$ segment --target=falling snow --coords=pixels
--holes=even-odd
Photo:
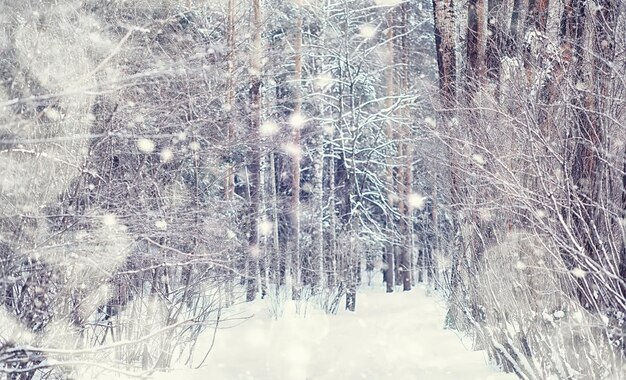
[[[148,153],[152,153],[155,149],[155,144],[153,140],[145,138],[141,138],[137,140],[137,148],[138,148],[140,152],[148,154]]]

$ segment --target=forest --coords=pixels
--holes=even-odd
[[[523,379],[624,379],[626,373],[626,2],[611,0],[0,0],[0,380],[83,379],[79,367],[97,368],[108,376],[144,377],[194,357],[198,342],[242,304],[268,301],[274,318],[280,318],[286,303],[317,308],[330,315],[360,312],[361,290],[381,281],[387,298],[422,287],[445,300],[445,328],[471,340],[471,349],[485,351],[492,366]]]

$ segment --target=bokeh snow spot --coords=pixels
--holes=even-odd
[[[331,123],[324,125],[322,128],[325,134],[331,136],[334,134],[334,127]]]
[[[486,221],[490,221],[493,219],[493,215],[490,209],[482,208],[478,210],[478,215],[481,220]]]
[[[266,121],[260,126],[259,131],[259,132],[262,137],[268,137],[276,134],[279,132],[280,128],[278,124],[272,121]]]
[[[575,88],[579,91],[586,91],[588,88],[587,84],[581,81],[576,83]]]
[[[282,147],[283,151],[293,158],[300,158],[302,153],[300,146],[294,143],[286,143],[282,145]]]
[[[479,154],[473,154],[472,156],[472,160],[478,164],[482,166],[483,165],[485,165],[485,160],[483,156]]]
[[[410,208],[413,209],[422,210],[425,206],[426,197],[425,197],[418,193],[412,193],[407,196],[407,201]]]
[[[555,318],[559,319],[564,317],[565,315],[565,314],[562,310],[558,310],[553,313],[553,314]]]
[[[155,148],[155,144],[152,140],[145,138],[141,138],[137,140],[137,147],[140,152],[148,154],[153,152]]]
[[[584,318],[582,313],[579,309],[572,314],[573,319],[577,322],[580,323],[582,323]]]
[[[172,149],[168,148],[164,148],[160,153],[160,158],[161,162],[165,163],[170,161],[173,157],[173,153]]]
[[[374,25],[368,23],[361,25],[359,28],[359,36],[365,39],[371,39],[375,37],[377,33],[377,29]]]
[[[58,121],[62,119],[62,115],[59,111],[54,108],[49,107],[47,108],[46,108],[44,112],[46,117],[52,121]]]
[[[157,220],[155,223],[155,227],[159,229],[160,230],[166,230],[167,228],[167,222],[161,219],[162,220]]]
[[[324,89],[333,83],[333,78],[331,74],[329,73],[323,73],[316,78],[315,82],[316,86],[320,89]]]
[[[257,258],[260,257],[261,253],[261,250],[259,246],[257,245],[252,245],[248,247],[248,252],[249,256],[253,258]]]
[[[582,269],[578,267],[573,269],[572,268],[571,273],[572,275],[577,278],[583,278],[586,276],[586,272]]]
[[[273,223],[267,220],[263,220],[259,222],[258,227],[258,231],[261,236],[267,236],[271,234],[273,229]]]
[[[199,151],[201,147],[199,142],[195,141],[194,141],[189,144],[189,149],[193,151]]]
[[[107,214],[103,216],[102,217],[102,223],[106,226],[115,226],[117,223],[117,219],[115,215],[111,214]]]
[[[295,129],[302,129],[305,125],[307,121],[305,117],[300,113],[296,112],[292,114],[291,115],[289,119],[289,124]]]
[[[236,238],[236,233],[233,231],[229,229],[227,229],[226,234],[227,238],[231,240],[235,238]]]

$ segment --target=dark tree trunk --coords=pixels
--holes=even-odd
[[[487,78],[499,86],[501,67],[501,60],[506,48],[506,39],[501,15],[503,4],[503,0],[488,0],[487,19],[487,32],[485,62]]]
[[[484,0],[469,0],[468,9],[467,49],[468,69],[467,79],[471,87],[478,86],[484,77],[485,67],[485,8]],[[474,87],[471,91],[475,91]]]
[[[456,99],[456,50],[454,20],[454,4],[453,0],[433,0],[435,42],[438,67],[440,92],[443,107],[449,109],[454,107]]]
[[[547,24],[549,5],[549,0],[530,0],[528,6],[528,11],[526,19],[526,24],[527,32],[533,32],[532,37],[524,41],[523,59],[528,83],[533,83],[536,73],[540,70],[541,64],[541,60],[538,51],[543,43],[542,38],[545,38]],[[527,37],[532,35],[526,32]]]

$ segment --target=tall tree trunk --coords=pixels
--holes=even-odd
[[[504,0],[488,0],[487,13],[487,34],[485,50],[485,68],[487,78],[495,88],[495,96],[499,101],[500,95],[500,82],[501,64],[502,56],[506,54],[506,50],[508,49],[505,34],[505,30],[504,21],[502,16],[503,12]]]
[[[468,9],[467,49],[468,69],[468,73],[467,77],[471,92],[475,92],[478,86],[483,82],[485,71],[485,0],[469,0]]]
[[[527,20],[526,25],[532,28],[541,33],[546,33],[547,22],[549,13],[549,0],[529,0],[528,5]]]
[[[526,18],[526,35],[524,36],[525,42],[523,53],[523,59],[527,80],[530,87],[534,83],[536,75],[540,72],[542,63],[538,52],[542,49],[543,41],[546,31],[549,7],[549,0],[529,0],[528,6],[528,10]]]
[[[228,57],[228,72],[226,80],[226,99],[225,103],[228,114],[227,119],[227,136],[228,150],[232,149],[234,134],[234,117],[233,106],[235,95],[234,75],[235,53],[235,45],[234,16],[235,12],[234,5],[234,0],[228,0],[228,24],[227,35]],[[234,193],[234,165],[232,157],[229,157],[229,161],[227,167],[227,171],[225,187],[225,200],[232,200]]]
[[[454,19],[454,4],[453,0],[433,0],[434,18],[435,43],[439,77],[439,83],[441,102],[444,108],[448,109],[453,108],[456,104],[456,72],[457,68],[456,59],[456,51]]]
[[[395,29],[394,11],[389,11],[387,18],[387,55],[388,59],[385,76],[386,94],[386,107],[390,113],[394,103],[394,81],[395,61],[394,56],[395,52],[394,43]],[[396,280],[395,277],[396,270],[395,265],[395,242],[391,240],[386,243],[385,251],[383,259],[385,264],[384,271],[384,280],[386,284],[386,290],[388,293],[393,292]],[[389,153],[386,165],[387,189],[387,197],[388,209],[386,218],[387,230],[392,231],[394,222],[392,212],[395,204],[394,183],[394,166]],[[393,122],[391,115],[387,119],[385,132],[388,143],[392,144],[395,138]]]
[[[339,269],[338,266],[337,221],[336,202],[336,168],[334,136],[335,129],[334,122],[331,128],[328,146],[328,181],[329,185],[328,192],[328,217],[329,221],[328,232],[327,253],[325,257],[328,269],[328,286],[330,289],[339,287],[338,274]]]
[[[610,190],[606,188],[604,176],[610,169],[607,165],[607,133],[614,127],[610,100],[610,86],[615,54],[615,30],[619,8],[618,2],[614,0],[601,0],[591,16],[585,14],[587,7],[582,1],[574,1],[578,28],[592,32],[584,24],[588,17],[593,23],[593,38],[586,38],[581,31],[581,40],[575,42],[581,45],[589,41],[593,58],[578,60],[576,87],[577,92],[574,102],[574,109],[576,125],[574,158],[572,165],[572,179],[575,186],[576,210],[573,214],[576,235],[585,251],[586,258],[583,263],[574,258],[589,274],[580,283],[581,302],[586,306],[604,312],[608,308],[617,307],[618,309],[626,307],[623,292],[623,280],[616,279],[621,259],[616,258],[619,252],[609,252],[601,236],[606,236],[611,228],[607,210],[612,207],[613,201]],[[598,289],[613,293],[597,295]],[[587,64],[591,65],[590,73]]]
[[[399,145],[398,157],[403,161],[400,167],[402,172],[401,179],[399,186],[401,190],[399,208],[401,219],[400,232],[402,236],[401,245],[401,255],[400,266],[401,282],[403,287],[403,291],[407,291],[411,290],[412,284],[412,257],[413,251],[412,226],[413,222],[412,213],[412,209],[409,203],[409,199],[412,191],[412,156],[410,146],[410,130],[411,126],[410,115],[407,108],[403,107],[401,110],[402,115],[401,138]],[[402,33],[400,41],[401,80],[400,81],[401,93],[406,94],[409,90],[408,85],[409,81],[408,77],[409,53],[408,36],[409,30],[407,16],[409,12],[407,3],[403,3],[400,8],[400,15],[401,17],[400,26]]]
[[[455,19],[453,0],[433,0],[435,28],[435,39],[439,78],[440,99],[443,109],[439,114],[439,124],[446,128],[454,116],[457,105],[456,68]],[[451,290],[449,308],[446,318],[446,327],[457,329],[464,327],[462,323],[466,318],[466,312],[464,304],[466,297],[463,280],[464,265],[467,261],[466,250],[462,234],[462,222],[458,208],[463,200],[462,178],[456,162],[454,148],[454,140],[449,138],[448,145],[449,152],[450,190],[450,199],[454,213],[453,225],[454,241],[454,250],[452,254],[452,262],[450,272],[450,286]],[[451,133],[458,132],[452,129]]]
[[[511,15],[510,32],[507,41],[510,50],[516,50],[519,44],[520,37],[519,26],[520,19],[522,11],[521,0],[513,0],[512,10]]]
[[[274,265],[273,282],[277,289],[284,283],[285,261],[284,263],[285,258],[281,250],[279,238],[278,196],[276,169],[275,153],[271,152],[270,155],[270,170],[272,201],[272,218],[273,222],[272,227],[272,242],[274,257]]]
[[[248,164],[249,186],[248,241],[247,257],[248,261],[247,282],[246,301],[253,301],[256,297],[258,289],[257,278],[259,253],[259,244],[258,227],[260,195],[259,191],[260,177],[260,150],[258,146],[259,138],[259,130],[261,122],[261,69],[260,65],[261,59],[261,15],[260,0],[252,0],[254,33],[253,40],[253,51],[250,64],[252,69],[250,92],[250,102],[251,112],[249,130],[249,135],[252,140],[251,151]]]
[[[314,141],[314,145],[312,157],[313,173],[312,180],[313,194],[314,220],[312,236],[312,261],[316,262],[311,269],[316,271],[316,286],[319,292],[325,291],[328,282],[326,272],[327,271],[326,264],[324,234],[324,183],[325,161],[324,155],[326,140],[326,133],[329,115],[330,111],[325,102],[320,102],[318,112],[321,119],[321,126],[317,131],[313,137]],[[323,56],[316,64],[316,75],[326,75],[329,70]],[[326,23],[323,23],[320,33],[319,45],[323,47],[327,45],[326,36]],[[325,92],[325,86],[321,86],[320,91]]]
[[[301,295],[301,289],[303,285],[303,258],[301,254],[301,243],[300,239],[301,229],[301,221],[300,200],[301,162],[300,150],[301,146],[301,119],[304,117],[301,115],[302,101],[301,87],[302,71],[302,0],[296,0],[297,9],[296,32],[294,46],[295,52],[294,87],[295,103],[291,123],[294,148],[298,149],[292,157],[292,179],[293,177],[291,200],[292,200],[291,215],[293,230],[293,260],[294,280],[292,294],[294,300],[300,299]]]

